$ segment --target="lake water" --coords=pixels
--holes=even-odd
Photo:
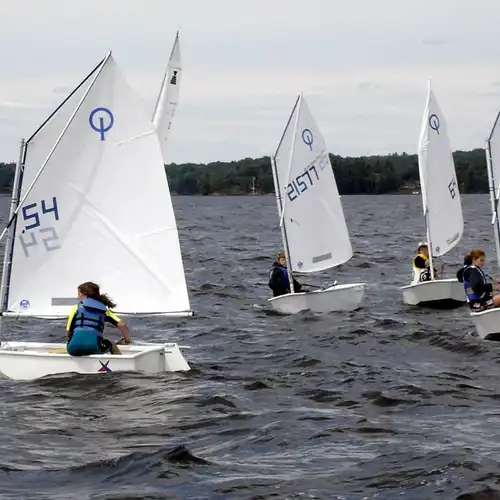
[[[346,500],[495,499],[500,447],[500,346],[467,335],[474,330],[466,306],[452,311],[431,311],[402,305],[400,286],[408,283],[416,243],[425,237],[420,196],[346,196],[342,198],[356,255],[339,269],[303,281],[324,284],[360,280],[368,282],[364,307],[356,312],[316,316],[307,312],[289,318],[270,313],[266,310],[268,270],[281,246],[275,197],[174,197],[192,306],[197,316],[186,319],[131,320],[134,338],[175,340],[193,347],[184,353],[194,369],[190,373],[153,376],[111,373],[101,376],[58,376],[31,382],[0,381],[0,499],[130,499],[342,499]],[[489,254],[488,272],[496,274],[488,195],[463,195],[466,230],[462,242],[444,260],[446,273],[454,275],[466,251],[479,246]],[[5,338],[60,341],[64,338],[64,323],[9,319],[5,323]],[[3,197],[0,206],[5,222],[8,199]]]

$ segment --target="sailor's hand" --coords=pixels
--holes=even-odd
[[[131,342],[131,338],[129,337],[125,338],[123,340],[125,344],[130,344]]]

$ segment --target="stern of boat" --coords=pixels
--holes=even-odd
[[[479,312],[471,312],[470,315],[478,335],[481,339],[490,340],[500,340],[500,307]]]
[[[356,283],[354,284],[344,284],[334,285],[325,289],[316,290],[309,292],[294,293],[271,298],[268,302],[274,310],[283,314],[296,314],[301,311],[306,310],[310,310],[315,313],[340,312],[348,312],[357,309],[361,306],[364,296],[366,283]]]
[[[456,279],[444,279],[417,283],[401,287],[403,296],[403,302],[408,305],[420,305],[441,308],[449,308],[458,307],[466,303],[466,298],[463,284]]]

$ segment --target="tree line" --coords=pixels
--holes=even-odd
[[[247,158],[237,161],[202,164],[190,163],[165,165],[171,193],[182,195],[246,195],[251,193],[253,186],[256,194],[274,194],[274,186],[269,156],[260,158]],[[330,154],[330,158],[337,182],[340,194],[380,194],[413,192],[420,191],[417,154],[410,155],[405,153],[395,154],[383,156],[347,157]],[[459,186],[461,193],[488,193],[488,182],[484,149],[476,149],[471,151],[457,151],[453,153]],[[14,175],[15,164],[0,163],[0,192],[11,192]]]
[[[248,158],[231,162],[215,162],[207,164],[171,164],[166,167],[170,187],[173,192],[182,195],[250,195],[253,185],[257,194],[274,194],[274,186],[269,156],[256,159]],[[340,194],[380,194],[414,192],[420,189],[417,154],[394,154],[384,156],[346,157],[330,154],[330,158],[335,175]],[[458,151],[453,154],[459,187],[461,193],[488,193],[488,181],[484,149],[476,149],[471,151]]]

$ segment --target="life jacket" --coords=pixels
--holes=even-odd
[[[478,267],[471,265],[464,268],[463,277],[463,282],[466,295],[468,302],[480,302],[486,298],[487,294],[488,293],[484,292],[480,295],[475,293],[470,282],[465,279],[465,269],[475,269],[481,274],[483,285],[488,283],[486,276],[482,270]]]
[[[98,300],[91,298],[86,298],[78,304],[77,310],[75,317],[74,328],[83,328],[95,331],[100,334],[104,331],[106,312],[107,308],[103,303]]]
[[[415,258],[419,257],[423,258],[427,265],[429,258],[424,255],[419,253],[414,258],[412,261],[413,279],[412,283],[418,283],[424,281],[430,281],[430,269],[428,268],[423,269],[415,267]]]
[[[289,279],[288,275],[287,268],[276,263],[272,265],[272,267],[269,274],[269,279],[268,286],[272,289],[274,290],[274,282],[272,281],[272,277],[275,270],[279,271],[282,277],[283,283],[285,289],[289,289]]]

